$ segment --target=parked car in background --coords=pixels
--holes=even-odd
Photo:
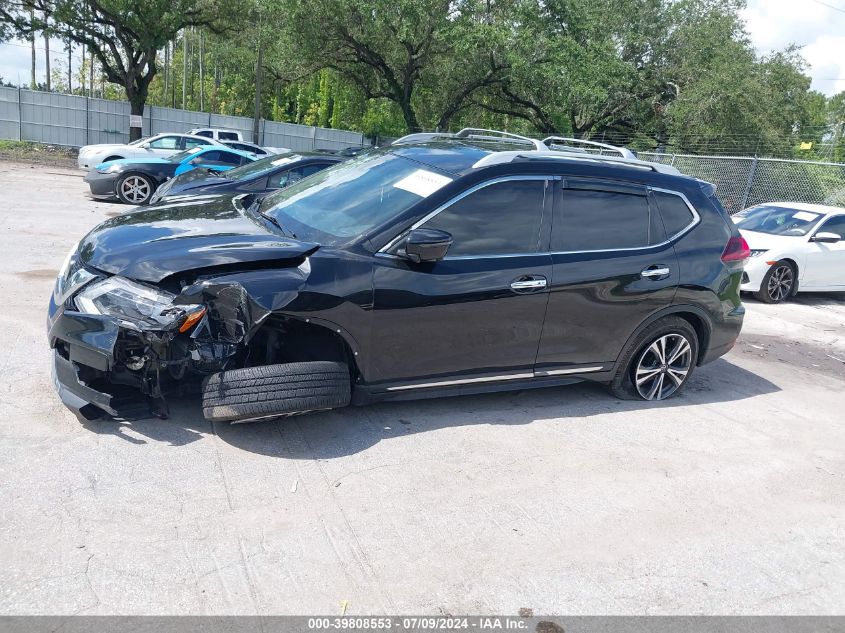
[[[125,144],[99,144],[83,146],[80,150],[77,161],[79,168],[87,170],[106,161],[135,158],[136,159],[155,157],[164,158],[193,147],[219,144],[215,140],[190,134],[164,133],[141,139]]]
[[[662,401],[683,389],[696,367],[730,351],[745,317],[738,289],[748,246],[715,197],[713,185],[681,175],[674,167],[624,157],[551,150],[541,142],[491,131],[464,130],[429,143],[397,145],[365,153],[262,198],[248,194],[163,204],[108,220],[95,228],[69,252],[50,301],[48,323],[56,386],[65,404],[82,416],[120,415],[118,394],[129,387],[148,398],[154,414],[166,416],[166,394],[194,388],[202,393],[204,416],[211,421],[258,419],[383,400],[421,398],[562,385],[585,379],[607,384],[615,397]]]
[[[222,141],[223,144],[231,148],[247,152],[253,153],[260,157],[279,154],[291,151],[285,148],[263,147],[256,144],[243,141]]]
[[[813,204],[782,202],[773,202],[753,206],[734,215],[733,220],[751,248],[751,257],[746,265],[740,290],[752,292],[757,299],[766,303],[779,303],[802,291],[845,292],[845,208]]]
[[[208,127],[204,128],[196,128],[189,130],[188,134],[190,134],[205,137],[220,141],[244,141],[243,137],[241,132],[236,130],[217,128]]]
[[[226,171],[253,161],[257,158],[254,154],[238,151],[219,144],[195,147],[166,158],[125,159],[108,161],[97,166],[86,175],[85,180],[89,185],[92,196],[96,198],[109,198],[116,197],[125,204],[143,205],[148,203],[158,187],[170,178],[197,168],[212,171]]]
[[[262,193],[283,188],[328,167],[343,161],[344,157],[327,155],[310,152],[298,152],[264,158],[224,172],[201,169],[196,169],[172,178],[160,186],[152,196],[151,203],[202,195],[237,193]]]

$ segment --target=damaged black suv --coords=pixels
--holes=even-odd
[[[738,336],[744,313],[738,290],[748,249],[707,183],[681,175],[671,167],[639,161],[625,149],[601,147],[602,155],[575,149],[573,139],[533,140],[490,131],[466,130],[454,135],[425,135],[365,153],[261,199],[252,194],[156,205],[107,220],[74,246],[61,270],[49,308],[49,342],[54,351],[54,382],[64,402],[81,416],[121,415],[143,396],[155,414],[166,415],[168,394],[200,391],[204,415],[211,420],[249,420],[369,402],[560,385],[584,379],[607,383],[615,396],[659,400],[676,394],[687,382],[694,368],[729,351]]]

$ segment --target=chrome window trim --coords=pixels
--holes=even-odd
[[[651,192],[658,192],[676,196],[682,199],[692,214],[694,219],[684,228],[672,236],[659,243],[638,247],[583,250],[563,251],[551,251],[551,254],[558,255],[596,253],[621,252],[631,252],[642,251],[657,248],[664,247],[685,234],[699,224],[701,217],[689,200],[683,193],[673,190],[663,188],[647,186],[647,190]]]
[[[538,180],[547,181],[560,180],[562,176],[526,174],[520,175],[502,176],[481,182],[460,193],[429,213],[402,232],[380,249],[376,254],[391,255],[388,251],[392,248],[410,231],[416,229],[448,208],[474,192],[486,187],[503,182],[518,180]],[[480,256],[457,256],[451,259],[447,256],[444,260],[463,258],[467,259],[499,257],[503,255],[482,255]],[[531,255],[546,254],[541,251],[530,252]],[[544,206],[545,204],[545,193],[544,195]]]
[[[539,255],[561,255],[576,254],[642,251],[666,246],[686,234],[701,222],[701,217],[686,195],[679,191],[658,187],[646,186],[647,191],[663,193],[681,198],[692,214],[693,219],[686,227],[661,242],[647,246],[637,247],[584,250],[558,251],[539,251],[535,252],[488,255],[472,255],[445,257],[444,261],[497,258],[502,257],[521,257]],[[423,224],[466,196],[484,187],[501,182],[515,180],[544,180],[561,181],[564,177],[560,175],[517,175],[498,177],[478,184],[459,194],[422,218],[397,236],[377,252],[376,256],[402,259],[387,252],[392,248],[411,230],[418,228]]]

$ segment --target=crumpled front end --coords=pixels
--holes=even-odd
[[[223,370],[249,353],[248,341],[270,313],[294,298],[309,274],[307,258],[284,270],[250,270],[221,275],[208,274],[172,282],[178,286],[174,291],[86,268],[74,248],[63,267],[50,300],[48,320],[48,335],[53,354],[53,383],[63,402],[81,418],[92,419],[106,414],[115,417],[135,417],[141,412],[167,417],[166,396],[198,391],[204,376]],[[280,288],[280,276],[290,281]]]

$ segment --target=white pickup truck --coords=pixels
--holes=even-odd
[[[219,141],[244,141],[241,132],[236,130],[217,128],[208,127],[204,128],[195,128],[188,131],[189,134],[206,137]]]

